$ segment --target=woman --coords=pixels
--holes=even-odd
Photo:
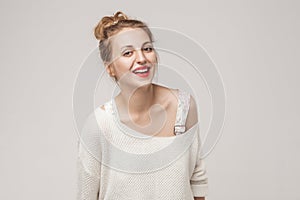
[[[153,46],[153,36],[146,24],[138,20],[130,19],[120,11],[112,16],[104,16],[95,28],[95,37],[100,40],[99,45],[100,54],[107,72],[116,82],[120,88],[120,93],[109,101],[97,108],[87,119],[78,144],[78,164],[79,174],[77,199],[95,200],[100,199],[136,199],[140,200],[161,199],[165,200],[184,199],[191,199],[204,200],[208,190],[208,185],[205,165],[200,156],[200,139],[198,134],[191,139],[197,127],[197,108],[194,98],[186,92],[179,89],[174,89],[151,83],[157,68],[157,53]]]

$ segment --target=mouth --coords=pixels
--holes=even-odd
[[[144,67],[140,67],[132,71],[133,73],[140,77],[147,77],[150,73],[150,67],[142,66]]]

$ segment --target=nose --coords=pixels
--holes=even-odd
[[[143,52],[141,51],[143,50],[137,50],[136,53],[137,51],[136,56],[136,62],[140,64],[141,63],[145,63],[146,62],[146,58]]]

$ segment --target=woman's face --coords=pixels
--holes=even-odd
[[[125,28],[115,35],[110,38],[111,42],[112,50],[112,61],[107,69],[108,73],[115,75],[119,83],[122,84],[136,85],[151,83],[155,72],[155,67],[157,63],[157,59],[155,51],[148,35],[143,29],[139,28]]]

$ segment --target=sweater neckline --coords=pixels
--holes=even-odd
[[[183,136],[187,134],[191,131],[196,127],[198,123],[195,124],[188,130],[183,134],[168,136],[158,136],[148,135],[133,129],[121,122],[117,106],[114,98],[113,97],[110,101],[112,110],[113,118],[116,123],[118,127],[123,133],[132,137],[138,138],[141,139],[175,139],[175,138]],[[177,110],[176,115],[180,114],[179,111],[179,104],[180,99],[178,98]],[[181,90],[178,90],[178,95],[180,91]]]

